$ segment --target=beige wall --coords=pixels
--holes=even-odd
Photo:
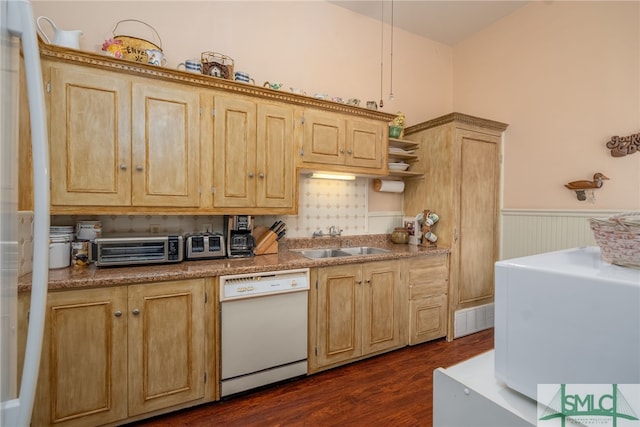
[[[384,67],[382,86],[385,112],[403,111],[409,126],[450,112],[452,107],[452,48],[398,29],[394,31],[393,101],[388,99],[390,88],[390,28],[376,21],[323,1],[134,1],[75,1],[35,0],[33,4],[35,16],[44,15],[51,18],[60,29],[82,29],[81,50],[100,51],[104,40],[113,36],[112,30],[121,19],[138,19],[152,25],[159,34],[169,67],[174,67],[186,58],[199,57],[201,52],[212,51],[225,54],[234,59],[235,70],[248,72],[258,85],[266,81],[283,83],[286,90],[292,87],[304,89],[308,95],[327,93],[330,97],[359,98],[363,107],[367,100],[379,101],[381,97],[381,56]],[[402,198],[396,195],[370,192],[369,201],[371,211],[402,211]],[[142,24],[124,23],[118,26],[116,34],[137,36],[155,42],[154,33]]]
[[[367,100],[380,101],[381,26],[379,22],[323,1],[74,1],[34,0],[34,16],[47,15],[62,29],[82,29],[81,49],[99,52],[104,40],[112,36],[112,30],[118,21],[133,18],[142,20],[152,25],[160,35],[169,67],[174,67],[185,58],[198,57],[202,51],[213,51],[225,54],[234,59],[236,71],[247,71],[259,86],[266,81],[283,83],[286,90],[292,87],[302,88],[310,95],[321,92],[346,99],[360,98],[363,106]],[[414,124],[451,111],[452,49],[445,45],[396,29],[394,33],[394,101],[389,101],[389,26],[384,26],[384,67],[383,91],[385,105],[383,110],[392,113],[402,110],[406,114],[407,124]],[[136,35],[154,42],[152,31],[141,25],[125,23],[118,26],[117,34]]]
[[[612,158],[605,144],[613,135],[627,135],[640,132],[640,2],[590,1],[580,2],[534,1],[482,32],[454,47],[454,69],[453,100],[454,110],[510,123],[505,136],[504,161],[504,207],[516,209],[605,209],[640,210],[640,152],[621,158]],[[602,172],[610,178],[595,194],[595,203],[578,201],[574,193],[562,187],[566,182],[589,178],[596,172]]]
[[[510,123],[505,136],[504,169],[504,207],[528,209],[640,209],[640,153],[621,158],[612,158],[603,144],[613,135],[626,135],[640,131],[640,2],[590,2],[535,1],[453,48],[395,29],[393,101],[389,101],[389,27],[384,27],[384,65],[383,94],[386,112],[404,111],[408,126],[454,111]],[[153,25],[161,36],[163,49],[172,67],[184,59],[211,50],[232,56],[237,70],[248,71],[259,85],[268,80],[306,89],[307,93],[325,92],[332,96],[378,101],[380,97],[380,23],[324,1],[206,1],[123,2],[34,0],[34,14],[50,16],[63,29],[82,29],[81,49],[98,51],[118,20],[137,17]],[[612,178],[596,194],[595,203],[581,202],[562,185],[569,181],[589,178],[598,170]],[[369,211],[402,210],[399,195],[369,192]]]

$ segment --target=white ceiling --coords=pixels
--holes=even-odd
[[[495,22],[519,8],[525,5],[529,1],[511,1],[499,0],[495,1],[475,0],[348,0],[329,0],[329,2],[380,21],[381,19],[390,24],[393,14],[393,25],[421,36],[452,46]]]

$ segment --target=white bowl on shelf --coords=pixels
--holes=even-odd
[[[402,171],[404,171],[408,169],[410,165],[406,163],[399,162],[397,163],[390,163],[388,164],[389,170]]]

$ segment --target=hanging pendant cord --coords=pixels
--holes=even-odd
[[[384,47],[383,49],[384,41],[384,0],[381,0],[381,29],[380,36],[381,40],[380,57],[380,62],[381,60],[380,67],[380,105],[381,109],[383,106],[383,59],[384,53],[383,55]]]
[[[393,90],[393,52],[394,42],[393,38],[394,34],[394,0],[391,0],[391,35],[390,58],[390,92],[389,99],[392,100],[394,99]]]

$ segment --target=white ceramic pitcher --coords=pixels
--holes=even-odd
[[[54,30],[53,44],[70,48],[79,49],[79,45],[80,37],[83,33],[79,30],[63,30],[55,26],[52,20],[44,16],[39,16],[36,21],[37,27],[41,36],[45,39],[47,43],[52,43],[40,25],[40,21],[43,20],[47,21]]]

